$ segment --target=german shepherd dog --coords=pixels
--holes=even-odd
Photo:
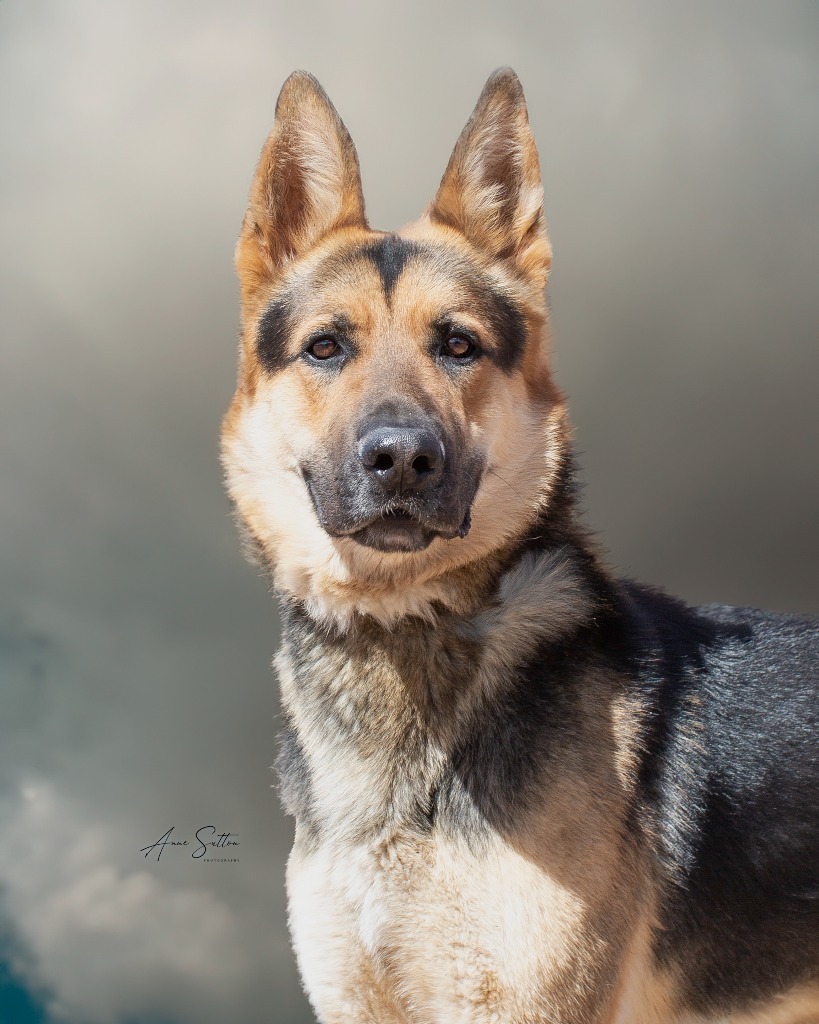
[[[548,313],[543,293],[551,261],[537,153],[520,84],[512,70],[492,74],[454,150],[437,194],[421,219],[395,234],[372,230],[366,221],[356,150],[335,109],[314,77],[300,71],[286,80],[254,179],[235,257],[242,295],[239,384],[222,429],[228,491],[249,543],[268,570],[282,610],[283,640],[277,659],[285,726],[278,765],[284,806],[297,819],[287,878],[292,936],[304,984],[324,1024],[661,1024],[714,1021],[816,1024],[819,1020],[819,771],[815,730],[818,629],[808,619],[719,606],[696,608],[610,573],[578,518],[565,399],[550,373]]]

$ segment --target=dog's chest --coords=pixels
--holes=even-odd
[[[575,962],[585,911],[578,898],[495,838],[484,839],[473,851],[462,840],[434,834],[396,836],[371,846],[302,848],[297,841],[288,868],[291,930],[305,985],[322,1022],[377,1021],[381,1024],[425,1024],[429,1022],[564,1021],[559,1004],[565,1001],[565,987],[577,982]]]

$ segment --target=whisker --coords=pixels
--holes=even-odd
[[[524,496],[507,480],[493,467],[488,467],[487,472],[495,476],[503,482],[513,493],[518,498],[522,501],[525,501]]]

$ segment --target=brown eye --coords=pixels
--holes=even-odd
[[[473,355],[476,349],[475,344],[468,338],[462,335],[456,334],[452,334],[446,340],[444,344],[444,354],[457,359],[464,359]]]
[[[332,338],[326,337],[315,340],[308,348],[307,352],[316,359],[321,360],[326,360],[336,355],[340,348],[337,342]]]

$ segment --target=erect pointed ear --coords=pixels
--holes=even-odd
[[[249,204],[238,243],[236,261],[243,288],[253,286],[260,279],[275,276],[283,263],[303,254],[329,232],[351,225],[366,227],[366,222],[357,154],[347,129],[318,81],[306,71],[296,71],[285,81],[277,101],[275,123],[262,151],[250,192]]]
[[[438,191],[428,211],[430,219],[457,229],[472,243],[493,257],[513,260],[519,272],[541,284],[545,284],[551,261],[551,249],[547,234],[543,206],[543,194],[538,155],[529,122],[524,94],[518,76],[509,67],[494,72],[487,81],[476,106],[456,145]]]

